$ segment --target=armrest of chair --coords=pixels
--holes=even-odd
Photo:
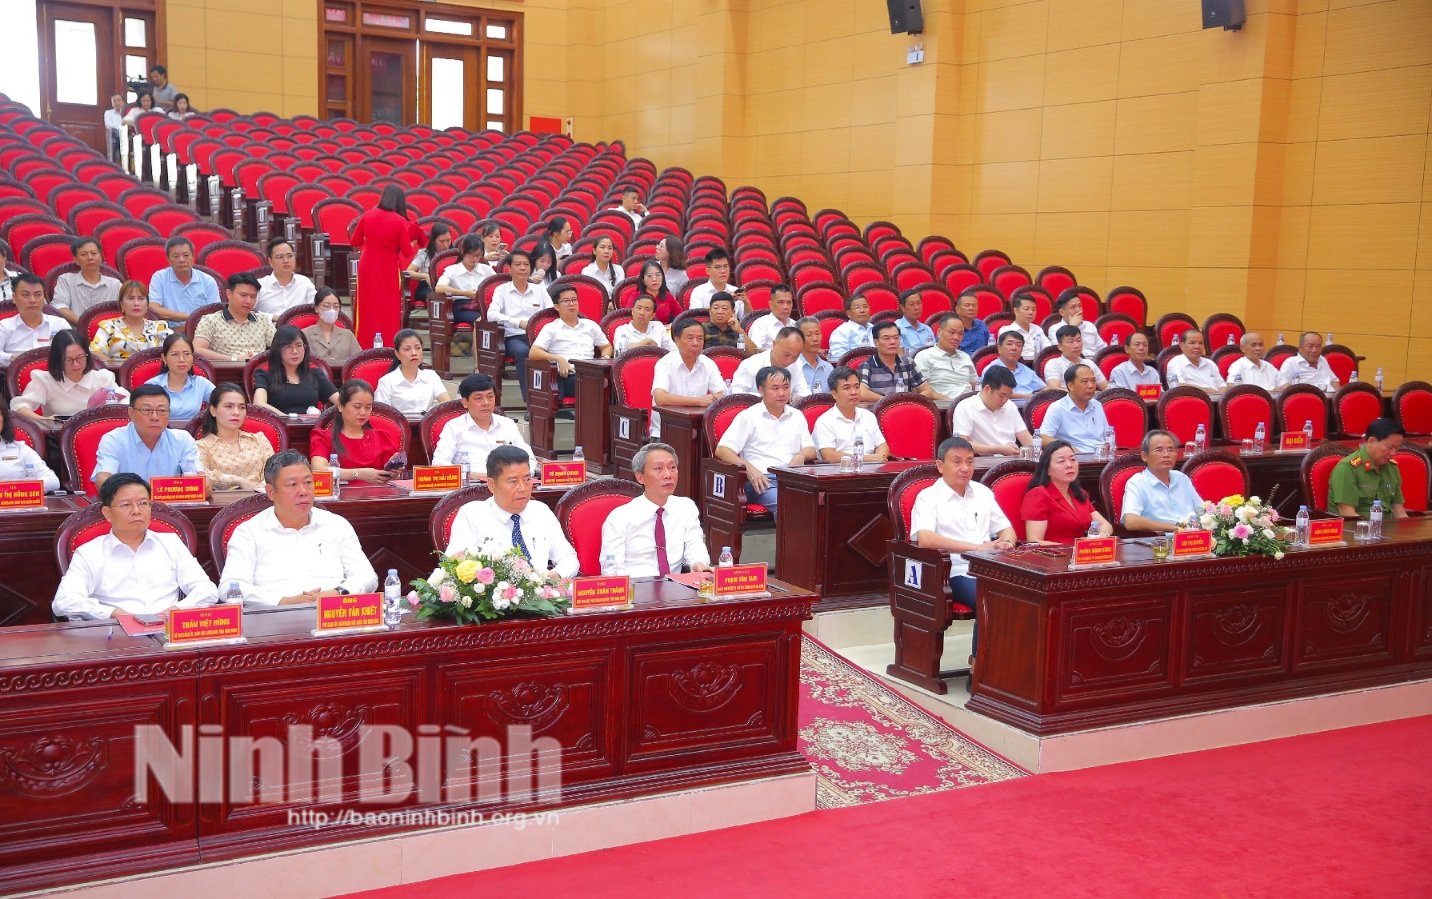
[[[702,490],[709,504],[718,504],[730,507],[742,507],[746,501],[745,489],[747,478],[744,466],[728,463],[713,457],[707,457],[701,461],[702,477]]]
[[[505,329],[502,324],[480,319],[473,322],[474,342],[474,352],[490,353],[505,354]],[[448,308],[452,307],[449,302]]]
[[[615,440],[630,441],[640,444],[645,440],[650,415],[649,410],[622,405],[613,404],[610,408],[612,424],[612,433]]]
[[[910,541],[888,540],[892,612],[900,617],[921,621],[931,627],[942,630],[953,620],[949,587],[950,563],[948,553],[932,549],[919,547]]]

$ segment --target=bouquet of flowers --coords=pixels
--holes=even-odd
[[[1272,506],[1264,503],[1256,496],[1246,498],[1236,494],[1225,497],[1216,503],[1205,500],[1203,514],[1199,516],[1198,525],[1212,532],[1214,539],[1214,555],[1221,556],[1265,555],[1281,561],[1290,544],[1286,538],[1286,530],[1276,525],[1280,515]]]
[[[570,603],[570,586],[554,571],[540,571],[532,566],[515,547],[505,549],[490,543],[477,552],[461,551],[450,556],[438,552],[438,568],[429,578],[412,580],[407,600],[416,610],[417,619],[450,618],[461,624],[472,624],[514,616],[547,617],[565,614]]]

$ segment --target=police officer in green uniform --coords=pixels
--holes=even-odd
[[[1381,499],[1385,515],[1395,518],[1406,518],[1399,467],[1391,460],[1404,443],[1405,431],[1395,419],[1379,418],[1371,423],[1366,432],[1363,445],[1336,465],[1331,474],[1328,495],[1329,512],[1347,517],[1367,518],[1373,501]]]

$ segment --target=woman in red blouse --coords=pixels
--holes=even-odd
[[[673,296],[667,286],[662,268],[658,262],[652,260],[645,263],[641,270],[639,285],[639,294],[632,295],[633,303],[636,295],[645,295],[652,298],[656,306],[655,319],[668,326],[683,310],[680,304]]]
[[[337,452],[340,466],[335,477],[361,480],[369,483],[384,484],[398,476],[399,472],[389,470],[385,467],[400,449],[400,437],[387,427],[375,427],[371,422],[374,399],[372,387],[365,380],[355,379],[345,383],[339,392],[338,412],[330,429],[314,429],[310,437],[311,464],[314,470],[330,470],[329,455]]]
[[[1036,470],[1021,505],[1021,516],[1025,521],[1026,539],[1045,544],[1069,543],[1088,534],[1091,522],[1097,522],[1099,535],[1107,536],[1113,533],[1112,525],[1096,511],[1085,490],[1077,481],[1079,467],[1073,446],[1059,439],[1044,447]]]

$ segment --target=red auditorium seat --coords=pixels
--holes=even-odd
[[[163,367],[161,347],[151,347],[133,354],[120,366],[116,378],[121,387],[131,391],[159,374]],[[212,382],[218,383],[218,378],[210,361],[197,357],[193,361],[195,372],[207,378]]]
[[[1268,391],[1255,385],[1244,384],[1231,387],[1219,398],[1218,407],[1221,434],[1223,438],[1235,442],[1254,438],[1257,426],[1261,423],[1265,428],[1265,449],[1274,448],[1275,412],[1275,403]]]
[[[97,459],[98,446],[102,437],[111,431],[127,426],[130,420],[127,405],[103,405],[81,411],[65,422],[60,435],[61,448],[67,471],[67,483],[70,489],[93,497],[98,494],[92,478]]]
[[[1209,395],[1199,388],[1190,386],[1180,386],[1164,392],[1158,401],[1157,414],[1160,428],[1174,434],[1180,444],[1195,440],[1198,425],[1203,424],[1210,445],[1214,438],[1213,408]]]
[[[1248,472],[1242,459],[1232,453],[1219,450],[1206,450],[1184,460],[1181,471],[1190,478],[1198,495],[1205,500],[1215,502],[1232,495],[1248,496],[1251,492]]]
[[[636,482],[615,478],[603,478],[579,486],[567,492],[558,503],[556,512],[566,537],[576,552],[579,562],[579,574],[589,576],[602,574],[600,566],[602,526],[610,513],[642,493],[642,488]]]
[[[881,398],[872,408],[881,432],[885,436],[892,458],[921,460],[935,458],[940,431],[940,413],[934,401],[915,393],[894,393]]]
[[[71,245],[75,238],[73,234],[49,234],[32,238],[21,247],[12,245],[12,249],[18,249],[20,259],[25,268],[43,279],[56,269],[65,265],[72,265],[73,255]]]
[[[1325,440],[1328,432],[1328,408],[1327,399],[1324,393],[1312,385],[1289,385],[1279,393],[1276,399],[1278,414],[1278,433],[1288,430],[1302,430],[1305,422],[1311,421],[1313,426],[1313,435],[1315,440]]]
[[[1148,420],[1147,409],[1144,402],[1136,392],[1124,388],[1110,387],[1096,396],[1103,408],[1108,424],[1115,430],[1116,444],[1119,448],[1130,448],[1140,446],[1143,436],[1148,429]]]
[[[1339,388],[1331,400],[1335,432],[1343,436],[1361,439],[1366,432],[1368,425],[1383,414],[1383,405],[1381,393],[1374,385],[1364,382],[1351,382]]]
[[[1023,411],[1023,415],[1027,428],[1031,434],[1036,434],[1044,419],[1050,406],[1067,395],[1064,390],[1043,389],[1033,393],[1027,402]],[[994,349],[987,347],[983,349]]]
[[[1155,326],[1155,335],[1159,348],[1168,348],[1175,345],[1174,338],[1182,339],[1183,333],[1190,329],[1195,329],[1199,326],[1192,317],[1184,313],[1172,312],[1164,315],[1160,318]]]
[[[1008,460],[999,463],[988,470],[980,481],[994,493],[996,501],[1015,531],[1016,539],[1022,541],[1026,539],[1024,518],[1021,513],[1022,502],[1038,463],[1027,460]]]
[[[1409,435],[1417,435],[1432,434],[1432,384],[1422,381],[1410,381],[1399,386],[1395,392],[1392,401],[1392,414],[1397,418]]]
[[[227,240],[212,243],[199,252],[197,260],[199,264],[213,269],[221,275],[221,284],[230,276],[263,268],[268,264],[264,255],[250,244],[242,241]]]
[[[1102,470],[1099,477],[1099,502],[1101,510],[1115,527],[1116,533],[1128,533],[1122,526],[1122,504],[1126,486],[1129,479],[1146,467],[1141,455],[1136,452],[1119,456],[1109,462]]]
[[[1305,456],[1300,464],[1300,479],[1303,501],[1314,511],[1328,511],[1328,494],[1331,472],[1342,457],[1349,455],[1352,451],[1347,447],[1333,442],[1316,447]]]
[[[1420,448],[1405,443],[1393,456],[1393,462],[1397,464],[1402,482],[1402,490],[1404,498],[1404,507],[1407,511],[1425,513],[1429,507],[1429,490],[1432,490],[1432,465],[1426,452]]]
[[[1206,351],[1210,354],[1220,348],[1227,346],[1237,347],[1239,342],[1246,330],[1241,320],[1237,316],[1230,313],[1214,313],[1205,320],[1202,330],[1204,335]]]
[[[1147,323],[1148,303],[1143,293],[1134,287],[1122,286],[1110,290],[1105,297],[1105,308],[1108,313],[1119,313],[1127,315],[1142,327]]]
[[[768,507],[746,502],[746,472],[743,466],[733,465],[709,456],[701,460],[701,493],[705,498],[701,516],[708,529],[708,547],[718,554],[722,546],[729,545],[739,560],[742,533],[749,523],[771,521]],[[712,452],[737,414],[759,401],[754,395],[736,394],[721,397],[709,406],[703,414],[703,426],[708,452]]]

